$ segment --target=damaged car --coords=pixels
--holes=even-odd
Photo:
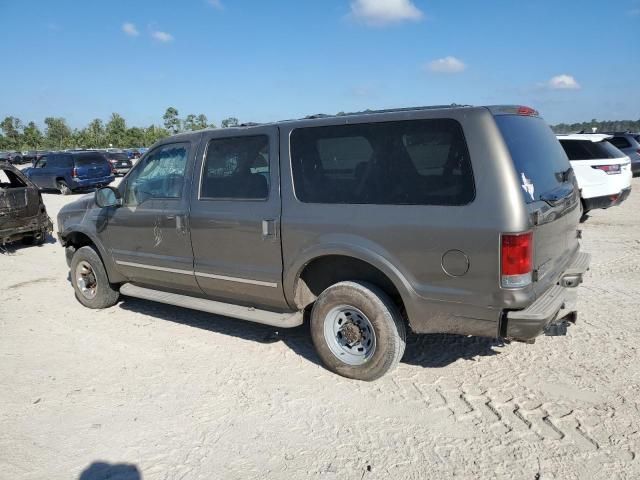
[[[44,243],[48,234],[52,232],[53,226],[49,217],[37,186],[21,173],[17,168],[6,162],[0,162],[0,246],[19,240],[28,245]]]

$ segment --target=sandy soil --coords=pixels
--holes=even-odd
[[[640,359],[640,179],[635,179],[632,197],[620,207],[594,213],[584,225],[584,249],[593,253],[592,270],[580,291],[580,319],[566,337],[542,337],[533,345],[445,335],[412,336],[400,368],[375,383],[353,382],[329,373],[318,364],[306,327],[276,333],[275,329],[134,299],[125,299],[115,307],[101,311],[86,310],[74,298],[62,249],[54,241],[41,247],[16,247],[0,255],[0,288],[3,293],[0,309],[0,478],[14,479],[125,478],[129,479],[296,478],[342,479],[435,478],[506,478],[529,479],[640,478]],[[70,198],[48,193],[44,196],[52,218]]]

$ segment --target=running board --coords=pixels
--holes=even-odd
[[[120,287],[120,293],[124,295],[158,302],[239,319],[282,328],[292,328],[303,324],[303,312],[285,313],[279,313],[231,304],[195,297],[145,288],[134,285],[129,282]]]

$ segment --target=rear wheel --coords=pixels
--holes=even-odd
[[[347,281],[338,283],[326,289],[316,300],[311,313],[311,332],[313,343],[324,365],[330,370],[345,377],[367,381],[378,379],[398,364],[404,352],[406,344],[406,332],[404,320],[398,308],[386,294],[375,286],[364,283]]]
[[[90,246],[83,246],[74,253],[71,263],[71,278],[76,297],[84,306],[95,309],[107,308],[116,304],[120,293],[112,287],[108,279],[104,265],[100,257],[94,248]]]
[[[57,185],[58,189],[62,195],[68,195],[72,193],[72,192],[65,180],[58,180]]]

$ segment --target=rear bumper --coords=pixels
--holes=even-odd
[[[101,177],[86,179],[74,179],[71,188],[74,189],[78,189],[98,187],[104,186],[112,183],[115,179],[114,174],[109,176]]]
[[[584,198],[585,211],[589,211],[595,209],[604,209],[612,207],[620,204],[627,199],[631,192],[631,188],[625,188],[618,193],[613,195],[599,196],[601,197]]]
[[[582,281],[582,277],[589,267],[591,254],[580,252],[562,275],[559,282],[548,290],[526,309],[507,312],[503,317],[501,328],[501,335],[506,338],[524,341],[530,341],[552,326],[566,318],[575,319],[577,292],[577,287]]]

